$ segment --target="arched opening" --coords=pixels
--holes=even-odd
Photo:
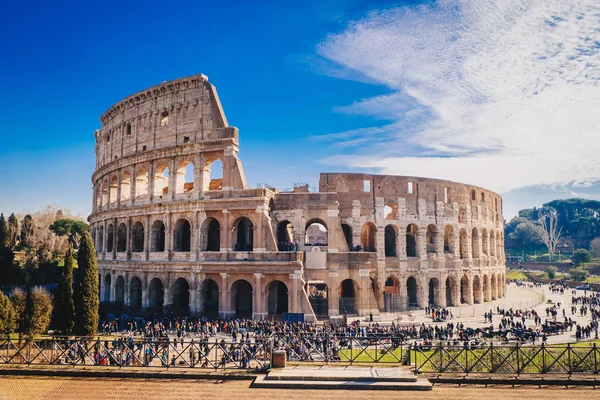
[[[401,300],[399,290],[399,284],[396,278],[391,276],[386,279],[384,289],[384,312],[401,312]]]
[[[104,238],[104,226],[102,226],[99,228],[98,247],[98,251],[99,253],[103,252]]]
[[[119,200],[124,201],[129,199],[131,195],[131,175],[129,171],[125,171],[122,175],[121,180],[121,196]]]
[[[467,259],[468,257],[468,251],[467,234],[466,230],[464,228],[460,230],[459,239],[459,244],[460,258],[463,259]]]
[[[318,219],[313,219],[308,222],[306,226],[305,233],[305,245],[310,246],[328,246],[328,233],[327,228],[324,222]]]
[[[155,170],[154,179],[154,186],[153,197],[160,197],[168,193],[169,175],[169,167],[165,164],[159,164]]]
[[[490,232],[489,239],[490,243],[489,244],[489,249],[490,253],[488,254],[492,257],[495,257],[496,255],[496,234],[492,229]]]
[[[352,229],[350,225],[348,224],[342,223],[341,225],[345,240],[348,246],[349,251],[352,251],[354,246],[353,245]]]
[[[460,295],[460,300],[461,304],[467,304],[469,303],[468,294],[470,289],[469,288],[469,281],[468,277],[465,275],[461,278]]]
[[[436,250],[438,238],[438,230],[436,226],[432,224],[427,227],[426,236],[426,249],[427,253],[436,253]]]
[[[140,278],[136,277],[132,277],[130,284],[129,293],[130,299],[129,306],[132,312],[140,312],[142,308],[142,286]]]
[[[466,224],[467,222],[467,211],[466,206],[459,206],[458,223],[462,224]]]
[[[127,228],[125,224],[121,223],[118,228],[117,235],[117,252],[125,252],[127,249]]]
[[[220,251],[220,233],[221,227],[219,221],[213,218],[208,218],[208,225],[205,221],[206,230],[205,234],[206,240],[205,251]]]
[[[429,295],[428,297],[429,305],[435,307],[439,305],[439,298],[440,284],[438,279],[436,278],[431,278],[429,281]]]
[[[460,281],[460,302],[463,304],[468,304],[469,302],[468,296],[469,290],[469,278],[465,275],[464,274]]]
[[[341,282],[340,287],[339,308],[340,312],[346,315],[350,315],[357,314],[356,301],[356,296],[358,291],[358,287],[356,283],[351,279],[346,279]]]
[[[103,296],[104,302],[108,302],[107,303],[111,301],[110,297],[111,289],[111,285],[112,281],[111,276],[110,274],[106,274],[104,280],[104,291]]]
[[[143,223],[139,221],[134,224],[132,231],[132,252],[144,252],[144,228]]]
[[[448,277],[445,282],[445,291],[446,305],[449,306],[457,306],[457,304],[454,304],[452,294],[453,289],[454,285],[454,282],[452,278]]]
[[[488,302],[491,301],[491,290],[488,276],[485,273],[483,276],[483,293],[484,301]]]
[[[416,257],[417,255],[416,237],[418,229],[417,225],[413,224],[409,224],[407,228],[406,233],[406,253],[407,257]]]
[[[107,229],[107,239],[106,248],[107,252],[111,252],[113,251],[114,237],[114,229],[112,224],[109,224],[108,228]]]
[[[496,300],[498,297],[498,291],[496,279],[496,274],[491,274],[491,300]]]
[[[191,226],[190,222],[186,219],[178,219],[175,225],[174,250],[176,252],[189,252],[191,248]]]
[[[149,284],[148,301],[149,307],[151,312],[162,313],[163,309],[164,299],[164,286],[162,281],[158,278],[153,278]]]
[[[324,317],[328,316],[328,288],[326,284],[322,281],[309,281],[307,285],[307,289],[310,303],[314,313],[316,317]]]
[[[472,257],[476,259],[480,257],[479,248],[480,250],[480,242],[479,233],[477,229],[478,228],[473,228],[472,233]]]
[[[118,179],[115,175],[111,178],[110,191],[110,204],[115,203],[118,199]]]
[[[418,288],[416,279],[413,277],[409,277],[406,284],[407,292],[408,307],[411,308],[418,308]]]
[[[165,252],[165,226],[163,222],[158,220],[153,223],[152,227],[151,238],[151,252]]]
[[[374,224],[370,222],[368,222],[363,225],[361,232],[361,245],[363,246],[363,250],[369,252],[377,252],[376,245],[376,228]]]
[[[101,191],[101,206],[103,207],[107,205],[108,199],[108,192],[109,186],[108,181],[109,180],[105,179],[102,184]]]
[[[290,221],[285,220],[278,223],[277,229],[277,245],[279,251],[293,251],[296,249],[296,245],[294,241],[293,231],[293,227]]]
[[[384,208],[384,219],[389,220],[393,220],[397,219],[397,208],[396,204],[392,203],[388,203]]]
[[[396,248],[396,227],[390,224],[385,227],[385,233],[384,231],[385,238],[384,243],[385,241],[385,257],[394,257],[397,255]]]
[[[161,127],[166,126],[168,125],[169,119],[169,115],[167,111],[165,111],[161,113],[160,124]]]
[[[478,304],[481,303],[482,296],[481,295],[481,290],[482,290],[479,276],[475,275],[473,279],[473,299],[474,303]]]
[[[210,318],[214,318],[218,317],[219,305],[219,289],[218,285],[214,280],[210,279],[206,279],[202,284],[201,294],[202,306],[202,314]]]
[[[148,194],[148,185],[149,181],[148,176],[148,172],[145,168],[141,168],[136,172],[135,185],[135,197],[143,196]]]
[[[176,193],[180,194],[183,193],[189,193],[193,191],[194,181],[194,165],[189,161],[183,161],[178,165],[176,175]]]
[[[288,287],[282,282],[278,280],[271,282],[268,287],[268,302],[267,306],[268,314],[273,315],[279,315],[288,312]]]
[[[489,255],[488,246],[488,237],[487,230],[484,228],[482,231],[482,253],[485,255]]]
[[[124,303],[124,292],[125,282],[123,277],[122,276],[118,276],[115,282],[115,303],[119,308],[123,307]]]
[[[234,251],[253,251],[253,235],[254,227],[252,221],[246,217],[240,217],[234,224]]]
[[[235,306],[235,316],[239,318],[252,318],[253,309],[252,306],[252,300],[253,292],[251,284],[245,280],[237,280],[232,286],[233,303]]]
[[[173,285],[172,294],[172,305],[174,314],[178,316],[188,316],[190,303],[189,302],[189,291],[190,287],[188,281],[183,278],[177,278]]]
[[[444,229],[444,252],[447,253],[454,253],[454,231],[452,226],[448,225],[446,225]]]
[[[213,159],[206,165],[203,171],[203,179],[204,185],[203,190],[222,190],[223,184],[223,165],[220,159]]]

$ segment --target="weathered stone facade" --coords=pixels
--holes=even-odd
[[[304,313],[308,320],[315,317],[405,311],[412,307],[439,306],[479,303],[505,296],[505,268],[502,203],[499,195],[479,187],[426,178],[332,173],[320,174],[319,193],[310,193],[307,186],[296,187],[291,193],[269,188],[247,188],[239,155],[238,130],[228,125],[214,86],[202,74],[161,84],[131,96],[113,106],[101,116],[102,128],[96,132],[96,169],[92,177],[94,194],[91,230],[98,253],[102,303],[134,312],[170,309],[176,312],[227,317],[236,315],[263,318],[285,312]],[[222,176],[211,180],[211,165],[218,160],[222,162]]]

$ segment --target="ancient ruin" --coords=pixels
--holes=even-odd
[[[342,173],[321,173],[318,192],[310,192],[308,185],[299,185],[287,192],[268,187],[249,188],[239,159],[238,129],[229,127],[215,88],[203,74],[160,84],[130,96],[109,108],[101,117],[102,128],[96,131],[96,169],[93,175],[93,210],[89,219],[99,261],[101,302],[106,308],[133,313],[170,310],[183,315],[267,318],[284,313],[303,313],[306,319],[401,312],[430,305],[441,307],[487,302],[505,296],[505,261],[501,196],[482,188],[443,180],[413,177]]]

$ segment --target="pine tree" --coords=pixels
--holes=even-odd
[[[8,247],[9,238],[8,227],[5,219],[3,214],[1,212],[0,214],[0,248]]]
[[[60,275],[58,285],[54,297],[54,315],[53,324],[55,329],[65,335],[69,334],[73,331],[75,316],[75,309],[73,297],[73,292],[72,288],[73,284],[73,273],[75,261],[73,257],[72,247],[69,247],[65,256],[65,263]]]
[[[0,335],[9,335],[14,332],[16,326],[17,318],[16,312],[14,307],[10,299],[0,290]]]
[[[35,225],[32,216],[28,214],[24,218],[21,222],[21,235],[20,239],[21,241],[21,245],[25,247],[31,247],[31,239],[34,233]]]
[[[15,248],[19,238],[19,226],[18,221],[14,213],[11,213],[11,214],[8,219],[8,233],[9,237],[8,244],[11,249]]]
[[[78,268],[74,300],[76,313],[75,320],[75,333],[82,336],[91,336],[95,335],[98,325],[99,298],[98,266],[94,246],[89,232],[85,232],[82,236],[80,241],[78,255]]]

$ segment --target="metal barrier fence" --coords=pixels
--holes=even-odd
[[[92,340],[88,338],[78,339],[61,338],[43,339],[36,339],[32,341],[5,338],[0,340],[0,363],[10,364],[81,365],[97,365],[121,367],[156,367],[179,368],[212,368],[265,369],[269,367],[272,350],[272,340],[245,342],[227,342],[213,338],[209,340],[188,340],[183,343],[173,340],[131,339]]]
[[[554,373],[571,375],[577,373],[600,374],[600,350],[595,343],[582,343],[558,345],[523,346],[518,344],[510,345],[491,345],[475,347],[464,346],[454,346],[442,344],[431,346],[415,346],[411,351],[411,363],[414,367],[414,372],[451,373],[467,374],[471,373],[500,374],[549,374]]]

